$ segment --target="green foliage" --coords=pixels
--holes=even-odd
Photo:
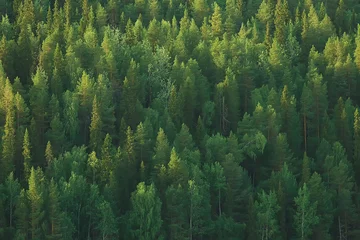
[[[257,229],[258,235],[261,236],[261,239],[270,239],[276,237],[279,231],[276,216],[280,208],[277,202],[276,193],[272,191],[267,195],[263,190],[259,195],[259,201],[256,201],[255,206],[256,213]]]
[[[298,197],[295,198],[295,203],[297,207],[297,209],[295,217],[295,223],[297,234],[300,240],[301,239],[306,239],[312,234],[312,230],[313,226],[319,222],[319,219],[316,213],[317,202],[311,202],[310,198],[310,194],[305,183],[302,188],[299,189],[299,192]]]
[[[143,182],[138,184],[136,191],[132,193],[131,200],[132,208],[129,214],[129,219],[128,223],[130,230],[131,236],[128,236],[132,239],[159,239],[161,232],[162,222],[160,214],[161,208],[161,202],[159,198],[156,194],[154,185],[147,186]]]
[[[275,0],[133,0],[75,0],[0,0],[0,239],[192,239],[263,239],[360,239],[360,206],[359,202],[360,162],[359,70],[360,66],[360,4],[355,0],[301,1]]]

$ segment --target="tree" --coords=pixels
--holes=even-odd
[[[44,193],[44,183],[45,179],[41,169],[37,168],[36,170],[32,167],[30,172],[30,176],[28,182],[29,188],[27,192],[29,200],[30,212],[29,211],[31,239],[38,239],[43,237],[44,233],[41,227],[44,222],[45,218]]]
[[[287,20],[288,22],[289,16],[288,4],[287,0],[278,0],[276,4],[275,11],[274,21],[275,27],[275,31],[274,36],[279,43],[281,44],[285,44],[285,40],[286,34],[285,35]]]
[[[234,73],[229,69],[227,69],[226,74],[225,80],[216,86],[216,93],[217,107],[219,114],[219,125],[222,133],[227,134],[231,130],[235,130],[237,126],[239,119],[239,99],[238,86],[235,77]]]
[[[38,67],[35,74],[32,79],[33,81],[33,85],[30,90],[30,106],[32,110],[32,114],[34,119],[35,127],[34,132],[35,130],[33,143],[38,146],[34,152],[34,154],[40,164],[43,157],[44,150],[45,144],[45,140],[46,120],[47,122],[46,114],[48,107],[49,100],[50,100],[48,88],[48,79],[46,74],[44,70],[40,67]]]
[[[206,226],[208,226],[210,218],[210,211],[209,192],[209,187],[207,183],[203,179],[202,174],[199,169],[195,168],[193,173],[194,175],[193,179],[188,181],[188,201],[189,231],[189,238],[192,239],[206,235]]]
[[[277,171],[281,170],[284,165],[285,162],[289,167],[295,174],[299,171],[298,166],[299,168],[299,164],[295,161],[294,160],[293,154],[289,148],[289,146],[287,140],[287,136],[284,134],[280,133],[276,138],[276,142],[274,146],[274,152],[272,164],[272,169],[276,171]]]
[[[147,118],[144,123],[141,122],[137,127],[136,131],[135,136],[137,155],[140,159],[140,162],[143,162],[146,172],[146,176],[148,179],[149,175],[149,171],[151,166],[150,158],[151,160],[153,141],[152,137],[153,135],[153,130],[151,124]]]
[[[278,217],[280,229],[281,237],[286,238],[294,234],[291,227],[293,223],[293,218],[292,218],[294,210],[293,207],[293,200],[297,193],[298,188],[295,176],[289,169],[287,163],[284,163],[282,169],[277,172],[272,172],[271,176],[269,180],[269,184],[270,190],[276,192],[277,200],[279,204],[280,209],[279,210]]]
[[[148,11],[149,20],[156,19],[158,19],[160,14],[160,9],[161,5],[159,5],[158,0],[149,0]]]
[[[228,216],[232,217],[236,222],[240,222],[247,218],[246,213],[247,208],[249,203],[249,195],[251,195],[252,185],[251,180],[249,176],[247,171],[237,163],[232,154],[228,154],[225,159],[225,161],[221,163],[224,173],[223,173],[226,179],[226,187],[224,197],[225,197],[223,205],[224,213]]]
[[[277,198],[276,193],[272,191],[267,195],[263,190],[259,195],[259,200],[255,202],[256,219],[257,225],[257,230],[260,237],[261,235],[261,239],[271,239],[278,234],[278,224],[276,216],[280,208],[277,202]]]
[[[295,216],[295,225],[298,237],[303,240],[308,238],[312,233],[312,229],[314,225],[315,225],[319,222],[319,218],[316,214],[317,202],[311,202],[309,190],[308,189],[306,183],[299,190],[298,196],[294,200],[297,207],[297,210]]]
[[[354,61],[356,66],[359,71],[360,69],[360,26],[358,23],[357,30],[357,34],[355,39],[356,47],[354,54],[355,58]]]
[[[358,184],[360,184],[360,116],[358,108],[357,107],[354,113],[354,126],[353,124],[354,130],[354,157],[353,155],[354,163],[354,168],[356,179]]]
[[[309,118],[312,117],[311,105],[312,103],[312,96],[310,90],[307,86],[308,85],[304,84],[301,97],[301,111],[303,126],[303,130],[304,146],[305,152],[307,152],[307,148],[308,130]]]
[[[114,161],[113,159],[115,155],[115,150],[112,144],[112,139],[110,135],[108,134],[106,134],[101,150],[101,178],[104,183],[108,182],[109,176],[109,172],[110,174],[113,170],[114,172]]]
[[[15,127],[17,132],[20,131],[20,127],[24,128],[25,125],[28,124],[29,120],[29,109],[22,95],[18,92],[15,95],[14,99],[15,109]]]
[[[168,226],[170,230],[169,239],[174,240],[180,240],[188,237],[187,229],[188,221],[187,223],[186,202],[186,191],[185,186],[177,185],[178,186],[170,185],[166,190],[166,218],[169,222]]]
[[[157,172],[161,166],[166,164],[170,158],[170,152],[171,150],[168,142],[167,137],[163,129],[161,127],[157,135],[154,152],[153,161],[152,167],[156,169]]]
[[[133,128],[140,122],[141,114],[141,104],[143,101],[143,87],[139,73],[139,65],[133,60],[131,60],[129,68],[127,74],[123,83],[123,88],[122,96],[123,104],[122,106],[127,124]]]
[[[351,199],[352,197],[352,190],[354,185],[353,170],[351,165],[347,158],[345,150],[339,142],[335,142],[332,147],[331,153],[326,157],[323,170],[324,170],[324,176],[327,181],[327,185],[335,192],[334,199],[335,207],[337,211],[335,215],[337,219],[338,227],[338,233],[341,238],[346,238],[348,233],[348,229],[352,218],[351,218],[354,206]]]
[[[23,142],[23,149],[22,153],[24,161],[24,177],[26,180],[29,179],[31,171],[32,165],[33,165],[32,161],[31,152],[31,145],[29,137],[29,133],[27,129],[25,131]]]
[[[78,139],[79,129],[78,110],[79,112],[79,99],[76,94],[69,92],[71,91],[66,91],[63,95],[63,101],[64,105],[63,114],[64,126],[66,138],[69,142],[69,144],[72,144]]]
[[[111,206],[108,201],[104,201],[97,206],[97,207],[100,217],[99,215],[100,220],[97,225],[97,229],[99,230],[102,237],[102,239],[114,239],[116,238],[118,233],[117,224],[117,220],[111,208]]]
[[[192,15],[194,18],[197,25],[200,26],[202,23],[204,18],[207,17],[208,17],[209,11],[209,7],[207,1],[203,0],[195,0],[194,2],[193,0],[191,7],[192,11]]]
[[[6,114],[6,120],[4,130],[4,134],[2,137],[2,163],[1,165],[3,169],[1,170],[2,174],[1,179],[5,179],[8,174],[14,170],[15,142],[15,132],[14,117],[14,113],[13,109],[9,109]]]
[[[324,80],[323,79],[322,75],[317,72],[317,68],[313,65],[312,64],[309,66],[309,70],[307,74],[307,77],[309,81],[309,88],[312,93],[313,104],[312,111],[314,113],[313,118],[313,123],[315,132],[318,139],[319,140],[321,136],[320,127],[322,123],[323,115],[327,110],[327,104],[328,106],[327,97],[327,88],[326,84],[322,82]]]
[[[92,114],[90,128],[90,141],[89,143],[92,149],[92,150],[97,151],[99,150],[103,139],[102,125],[103,125],[100,113],[99,105],[96,95],[95,96],[93,102]]]
[[[52,142],[48,141],[46,146],[45,153],[45,159],[47,163],[47,166],[51,166],[52,162],[54,159],[53,151],[52,148],[51,143]]]
[[[299,137],[300,133],[300,122],[298,113],[296,109],[296,101],[295,96],[289,96],[288,86],[286,85],[285,85],[281,96],[280,105],[281,103],[282,130],[287,134],[289,142],[289,144],[294,153],[298,153],[300,149],[300,146],[301,142]]]
[[[60,208],[59,193],[57,185],[53,179],[51,179],[49,187],[49,206],[48,211],[50,222],[50,232],[47,234],[50,239],[62,238],[62,229],[61,220],[62,214]]]
[[[221,193],[224,189],[225,191],[226,184],[226,180],[224,174],[224,170],[222,166],[221,166],[219,162],[214,162],[216,163],[209,166],[210,165],[205,165],[204,169],[205,173],[207,176],[207,180],[210,184],[210,188],[213,194],[217,195],[217,204],[213,204],[212,203],[212,207],[217,205],[217,212],[219,217],[221,217],[222,213],[222,197]]]
[[[53,118],[50,123],[50,128],[47,132],[47,134],[46,134],[49,140],[53,145],[53,151],[56,156],[60,154],[63,151],[66,140],[65,136],[65,132],[63,124],[60,118],[60,114],[58,112]]]
[[[305,151],[304,154],[302,166],[302,170],[301,181],[303,184],[308,182],[310,178],[311,173],[310,164],[310,160]]]
[[[20,185],[18,180],[14,178],[14,175],[12,171],[7,178],[4,185],[5,195],[6,193],[6,198],[4,203],[6,211],[6,215],[8,216],[9,223],[9,227],[12,228],[14,224],[15,214],[14,215],[16,204],[19,200],[20,190]]]
[[[179,153],[181,153],[186,149],[190,150],[194,150],[194,144],[192,136],[189,131],[189,128],[184,124],[183,123],[180,131],[176,136],[174,142],[174,146]]]
[[[185,186],[187,181],[189,173],[185,162],[180,158],[179,157],[174,147],[171,152],[169,164],[168,162],[168,177],[169,183],[174,185],[175,186],[180,185]]]
[[[22,189],[19,196],[18,200],[16,203],[15,211],[14,213],[16,221],[16,232],[15,237],[19,239],[24,239],[29,238],[29,210],[29,201],[27,192],[23,189]]]
[[[152,184],[148,186],[143,181],[137,185],[137,189],[132,193],[131,198],[131,203],[132,207],[129,216],[128,221],[130,233],[130,238],[133,239],[145,240],[148,239],[158,239],[161,235],[161,230],[163,221],[161,219],[161,202],[155,191],[155,186]]]
[[[219,38],[221,37],[223,32],[222,21],[222,16],[221,9],[217,3],[215,2],[213,6],[214,10],[214,11],[211,17],[210,24],[211,22],[212,35],[214,38],[219,37]]]
[[[333,211],[332,213],[333,206],[332,202],[333,198],[331,197],[332,193],[326,187],[319,173],[314,172],[312,175],[307,184],[310,195],[310,203],[318,202],[315,215],[319,218],[318,224],[312,227],[313,232],[313,236],[315,236],[318,238],[329,238],[330,236],[329,230],[333,222]]]
[[[84,138],[83,142],[86,143],[88,140],[88,131],[91,120],[90,114],[91,114],[92,105],[94,102],[94,80],[84,71],[76,86],[76,91],[79,101],[79,107],[78,111],[80,122],[80,134],[84,136]],[[71,101],[69,98],[69,103],[70,105]]]

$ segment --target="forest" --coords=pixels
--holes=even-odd
[[[101,239],[140,240],[360,240],[360,26],[360,2],[355,0],[56,0],[0,0],[0,239],[33,240]]]

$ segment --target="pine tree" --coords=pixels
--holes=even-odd
[[[29,204],[28,193],[23,189],[22,189],[19,196],[17,203],[16,201],[15,213],[14,211],[16,226],[16,232],[15,237],[19,239],[25,239],[30,238],[29,232],[30,228],[29,217]]]
[[[124,104],[122,105],[124,111],[126,123],[134,129],[140,121],[141,113],[140,105],[143,100],[143,87],[139,73],[139,65],[133,60],[131,60],[129,68],[127,74],[123,83],[123,90],[122,95],[123,95],[122,99]]]
[[[357,29],[357,34],[355,40],[356,48],[354,54],[355,61],[354,61],[356,66],[359,71],[360,69],[360,24],[358,24]]]
[[[188,221],[186,211],[186,189],[180,185],[176,186],[170,185],[166,190],[166,219],[168,222],[170,233],[169,239],[174,240],[179,240],[188,237],[187,228]]]
[[[1,166],[2,168],[1,175],[1,179],[5,179],[10,173],[14,171],[14,166],[15,166],[14,162],[15,150],[15,130],[14,113],[13,109],[9,109],[6,114],[6,120],[4,130],[4,134],[2,137],[2,162]]]
[[[160,8],[161,6],[158,2],[158,0],[149,0],[148,5],[148,12],[149,20],[158,19],[160,14]]]
[[[4,202],[6,205],[6,209],[8,210],[6,213],[7,216],[9,221],[9,227],[12,228],[14,224],[15,214],[14,215],[15,211],[16,204],[19,200],[20,190],[20,185],[18,180],[14,178],[14,175],[12,171],[7,178],[4,185],[4,188],[7,200]]]
[[[176,136],[174,142],[174,146],[179,153],[183,152],[186,149],[191,151],[194,150],[194,144],[192,136],[189,131],[189,128],[184,124],[183,123],[180,131]]]
[[[282,120],[281,129],[287,134],[289,142],[289,144],[294,153],[298,153],[300,149],[300,147],[301,141],[300,141],[298,136],[300,135],[300,125],[299,116],[296,109],[296,101],[295,96],[290,96],[289,92],[288,87],[289,86],[285,85],[282,93],[280,102],[281,106],[281,114]]]
[[[46,141],[45,140],[46,121],[47,121],[46,117],[46,113],[48,108],[49,99],[48,84],[48,79],[46,74],[44,70],[40,67],[38,67],[35,74],[32,79],[33,81],[33,85],[30,89],[30,104],[35,125],[34,125],[36,133],[34,138],[33,142],[37,147],[34,153],[38,162],[42,164],[44,149]]]
[[[140,161],[144,165],[145,171],[144,173],[146,177],[147,180],[149,176],[149,172],[151,165],[150,159],[151,159],[152,152],[153,138],[152,140],[153,133],[152,128],[149,124],[151,123],[147,119],[144,123],[140,123],[137,127],[136,131],[135,136],[137,155]]]
[[[79,131],[79,122],[78,118],[79,104],[79,100],[76,94],[69,92],[71,91],[66,91],[63,96],[64,110],[63,108],[64,124],[65,134],[70,145],[76,140],[80,137],[78,135]]]
[[[165,165],[168,161],[170,157],[170,151],[171,151],[167,137],[163,129],[161,128],[160,128],[157,135],[155,147],[154,151],[153,162],[152,167],[158,170],[162,166],[160,165]]]
[[[217,200],[215,204],[212,204],[213,207],[216,207],[218,216],[221,217],[222,213],[222,193],[225,189],[226,185],[226,180],[224,174],[224,170],[222,166],[221,166],[219,162],[215,162],[215,164],[210,165],[206,165],[204,171],[207,176],[210,187],[210,191],[215,195]]]
[[[60,208],[60,202],[59,198],[60,198],[57,185],[53,179],[51,179],[49,187],[49,200],[48,205],[49,203],[48,211],[50,222],[50,230],[48,234],[47,234],[50,239],[57,239],[62,237],[62,233],[61,216],[62,214]]]
[[[208,17],[209,11],[209,7],[207,1],[203,0],[195,0],[192,4],[191,9],[192,7],[192,14],[194,17],[196,23],[199,27],[201,25],[205,17]]]
[[[193,169],[193,175],[194,175],[193,179],[188,181],[188,200],[187,204],[188,208],[189,224],[189,228],[190,240],[195,238],[200,237],[200,238],[206,234],[206,227],[210,220],[210,201],[209,203],[210,196],[208,195],[209,189],[208,183],[205,182],[202,174],[198,168]]]
[[[21,126],[23,128],[29,121],[29,109],[24,99],[20,94],[18,91],[15,95],[14,99],[15,109],[15,126],[17,131],[19,131]]]
[[[114,161],[113,159],[115,155],[115,150],[112,144],[112,139],[110,135],[108,134],[106,134],[101,150],[101,178],[103,182],[108,182],[109,174],[111,172],[115,170],[113,164],[114,166]]]
[[[60,114],[58,112],[51,121],[50,124],[50,128],[47,132],[46,134],[50,142],[52,142],[53,146],[54,153],[57,157],[63,151],[64,147],[66,141],[65,134],[64,126],[60,118]]]
[[[170,160],[168,164],[168,177],[169,183],[174,185],[175,186],[180,185],[184,186],[187,182],[189,173],[185,162],[180,158],[179,157],[174,147],[172,150],[170,156]]]
[[[289,148],[289,147],[286,134],[284,134],[280,133],[276,138],[276,142],[274,147],[273,164],[273,170],[278,171],[280,171],[283,166],[285,162],[293,172],[296,173],[295,171],[298,171],[299,164],[295,161],[294,160],[293,154]]]
[[[311,173],[310,164],[310,160],[305,151],[304,154],[302,166],[302,172],[301,181],[304,185],[305,184],[309,181]]]
[[[92,179],[92,183],[95,184],[99,174],[99,172],[101,169],[100,162],[96,155],[96,153],[97,152],[93,151],[89,154],[88,159],[88,165],[90,166],[91,170]]]
[[[52,163],[54,159],[54,156],[51,143],[52,142],[48,141],[46,146],[45,155],[45,159],[47,163],[47,166],[51,166]]]
[[[31,145],[29,137],[29,133],[27,129],[25,131],[23,143],[23,149],[22,153],[24,161],[24,177],[26,180],[29,179],[32,166],[33,165],[32,161],[31,152]]]
[[[289,15],[288,3],[287,0],[278,0],[276,5],[275,12],[274,21],[275,27],[275,31],[274,36],[280,44],[285,44],[285,39],[286,35],[285,30],[286,32],[286,25],[288,20],[290,16]]]
[[[308,88],[306,84],[304,84],[301,97],[301,115],[303,126],[303,132],[304,144],[304,148],[305,152],[307,152],[308,140],[307,142],[308,136],[309,120],[312,116],[311,106],[312,102],[312,95],[309,88]]]
[[[313,228],[313,235],[322,238],[326,238],[330,237],[329,231],[333,222],[333,215],[331,211],[333,208],[332,200],[333,201],[332,195],[326,187],[319,173],[314,172],[312,175],[307,184],[310,194],[310,203],[317,202],[317,210],[315,215],[319,217],[318,223]]]
[[[222,20],[222,16],[221,9],[217,3],[215,2],[213,7],[214,9],[214,11],[211,17],[210,24],[211,22],[212,35],[214,38],[219,37],[219,38],[221,37],[223,33]]]
[[[29,211],[31,239],[38,239],[43,238],[44,234],[43,230],[41,227],[44,222],[45,214],[44,204],[45,200],[44,191],[44,176],[40,168],[35,170],[32,166],[30,173],[28,181],[29,191],[28,189],[27,194],[29,199],[30,213]]]
[[[354,137],[353,135],[354,141],[354,157],[353,155],[354,163],[354,167],[355,175],[357,182],[357,184],[360,184],[360,116],[358,108],[357,107],[354,113],[354,126],[353,124],[354,132]]]
[[[103,140],[103,134],[102,129],[103,125],[100,113],[99,104],[95,95],[93,102],[93,106],[92,113],[90,128],[90,140],[89,144],[90,144],[92,150],[97,151],[99,151],[101,144]]]
[[[79,112],[79,116],[81,123],[81,125],[80,130],[81,130],[84,137],[84,142],[87,142],[88,136],[87,131],[90,124],[90,117],[92,104],[95,102],[93,101],[94,95],[94,80],[84,71],[79,81],[78,82],[76,89],[77,94],[79,97],[80,107]]]
[[[231,130],[235,130],[237,126],[239,119],[239,99],[238,86],[235,77],[234,73],[229,69],[227,69],[226,74],[225,80],[216,86],[216,93],[217,107],[219,114],[218,116],[219,120],[219,125],[222,132],[226,134]]]

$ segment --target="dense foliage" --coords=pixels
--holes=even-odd
[[[360,239],[360,72],[360,4],[354,0],[218,0],[55,0],[0,0],[0,62],[0,239],[85,239],[168,240],[302,239]]]

